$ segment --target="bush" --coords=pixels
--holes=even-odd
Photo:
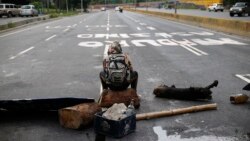
[[[51,18],[55,18],[59,17],[59,14],[57,13],[53,13],[49,14],[50,19]]]

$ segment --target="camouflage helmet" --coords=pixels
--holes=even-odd
[[[116,52],[117,53],[122,53],[122,49],[120,43],[118,41],[114,41],[110,46],[110,48],[113,48]]]

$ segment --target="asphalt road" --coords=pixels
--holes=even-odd
[[[239,141],[247,141],[250,137],[250,103],[239,105],[230,105],[229,96],[234,94],[245,93],[249,95],[249,91],[241,90],[250,80],[250,39],[220,33],[205,29],[174,22],[154,17],[127,12],[121,13],[110,10],[103,12],[97,12],[76,16],[39,24],[0,35],[0,100],[34,98],[82,97],[98,99],[100,94],[100,88],[99,73],[102,69],[102,60],[108,45],[112,41],[117,40],[122,43],[123,51],[129,53],[135,70],[139,72],[138,92],[141,96],[141,108],[135,112],[140,113],[172,109],[203,104],[218,103],[218,110],[176,116],[144,121],[138,121],[136,132],[120,139],[106,138],[106,140],[135,141],[198,141],[202,140]],[[0,115],[0,135],[1,141],[44,141],[58,141],[77,140],[91,141],[95,140],[95,134],[93,128],[88,128],[77,131],[61,127],[56,114],[41,114],[40,116],[18,115],[14,116]],[[213,101],[185,101],[157,98],[152,94],[154,87],[160,84],[173,85],[177,87],[187,88],[191,86],[206,86],[215,80],[219,80],[218,88],[213,88]]]
[[[247,15],[240,17],[237,15],[236,15],[232,17],[229,15],[229,11],[227,10],[226,10],[222,12],[218,11],[219,12],[212,12],[214,11],[209,12],[208,10],[190,9],[177,9],[177,14],[187,15],[198,16],[206,17],[217,18],[232,20],[249,21],[250,21],[250,16],[248,15]],[[170,13],[175,13],[175,10],[173,9],[168,9],[160,8],[162,9],[154,8],[136,8],[142,10],[156,11]]]

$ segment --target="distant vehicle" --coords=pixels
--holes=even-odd
[[[14,4],[9,4],[5,3],[7,4],[1,3],[0,6],[0,17],[4,16],[11,17],[18,16],[20,12],[20,11],[16,5]]]
[[[239,16],[245,15],[247,13],[249,17],[250,15],[250,7],[249,3],[243,2],[239,2],[237,3],[232,7],[230,9],[230,16],[234,16],[236,14]]]
[[[119,11],[120,9],[120,7],[118,5],[116,8],[115,6],[115,11]]]
[[[36,10],[34,5],[24,5],[22,6],[21,7],[20,16],[38,16],[38,10]]]
[[[119,7],[119,10],[122,14],[123,10],[123,7]]]
[[[214,3],[214,4],[208,7],[208,11],[210,12],[211,11],[215,11],[215,12],[219,11],[223,12],[224,10],[223,4],[219,3]]]
[[[102,6],[101,11],[106,11],[106,9],[107,8],[103,7]]]

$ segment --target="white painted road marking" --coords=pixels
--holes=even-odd
[[[35,48],[33,46],[29,48],[23,51],[22,51],[15,56],[10,57],[9,59],[12,60],[21,55],[26,53],[31,50]]]
[[[248,76],[250,78],[250,74],[236,74],[235,76],[247,82],[248,83],[250,83],[250,79],[247,78]]]
[[[62,31],[65,32],[66,32],[70,29],[68,28],[64,30]]]
[[[202,55],[207,55],[209,54],[205,52],[200,50],[201,49],[198,49],[190,45],[186,45],[186,46],[195,51],[201,54],[201,55],[204,54]]]
[[[140,27],[136,27],[138,28],[136,29],[140,31],[142,29]]]
[[[150,30],[156,30],[156,28],[152,27],[148,26],[150,27],[146,27]]]
[[[148,25],[145,23],[138,23],[141,25]]]
[[[191,49],[187,46],[185,45],[180,45],[180,46],[193,53],[198,56],[201,56],[201,54]]]
[[[106,44],[105,47],[103,55],[103,59],[107,57],[108,55],[108,51],[109,45]],[[101,83],[100,88],[100,95],[101,95],[103,90],[102,85]]]
[[[57,36],[58,35],[54,35],[50,37],[45,40],[46,41],[48,41]]]
[[[157,135],[158,139],[157,141],[167,141],[167,134],[166,130],[163,130],[161,126],[155,126],[157,127],[153,127],[153,130],[156,135]]]

